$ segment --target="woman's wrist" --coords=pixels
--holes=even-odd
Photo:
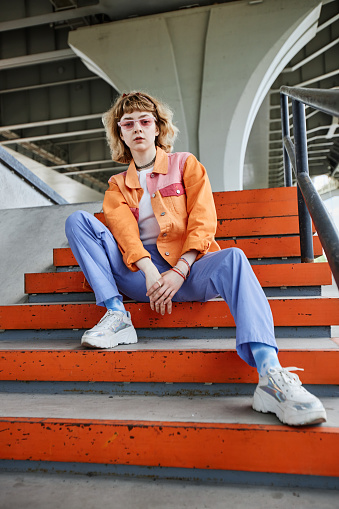
[[[187,278],[187,277],[184,272],[181,271],[177,265],[173,267],[172,266],[170,270],[174,272],[184,279],[185,281]]]
[[[189,275],[190,271],[190,267],[181,259],[179,259],[174,267],[175,268],[179,270],[183,275],[185,278],[186,279]]]
[[[138,268],[139,269],[143,271],[144,273],[154,265],[150,257],[144,257],[135,262],[135,264]]]

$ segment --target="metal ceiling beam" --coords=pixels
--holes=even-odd
[[[33,128],[37,127],[54,125],[58,124],[69,123],[73,122],[90,120],[94,119],[101,118],[103,114],[102,113],[98,114],[91,114],[73,117],[69,117],[61,118],[45,121],[40,121],[28,123],[9,125],[0,127],[0,132],[7,130],[25,129],[29,128]]]
[[[96,133],[104,131],[104,128],[100,128],[96,129],[92,129],[76,131],[72,131],[64,133],[60,133],[47,135],[38,136],[23,138],[19,138],[11,140],[8,140],[0,142],[0,145],[7,145],[17,143],[21,144],[22,143],[34,141],[40,141],[45,140],[62,138],[81,135],[85,134],[89,134]],[[77,140],[80,142],[82,140]]]
[[[53,12],[46,14],[5,21],[0,23],[0,32],[2,32],[31,27],[41,25],[55,23],[72,19],[80,18],[93,15],[105,13],[105,9],[97,1],[97,5],[56,12]]]
[[[56,169],[68,168],[81,167],[93,165],[104,164],[108,164],[108,163],[112,164],[112,160],[97,160],[95,161],[90,161],[77,163],[67,164],[56,166],[50,167],[53,169],[58,170]],[[107,169],[102,169],[105,170]]]
[[[0,70],[4,70],[26,66],[47,63],[60,60],[64,60],[74,58],[78,58],[76,54],[70,49],[62,49],[64,50],[59,50],[28,55],[19,56],[0,60]]]
[[[57,86],[77,83],[85,81],[88,81],[102,79],[98,76],[87,76],[89,77],[70,79],[72,80],[67,80],[55,82],[51,82],[43,84],[20,87],[9,89],[0,90],[0,94],[5,94],[17,92],[21,92],[31,90]]]
[[[67,176],[76,175],[80,175],[92,173],[106,172],[111,171],[109,172],[114,172],[114,174],[119,173],[126,170],[129,166],[123,166],[121,167],[115,167],[100,169],[84,170],[69,172],[62,173],[62,174]]]
[[[333,47],[334,46],[339,43],[339,38],[338,38],[321,48],[320,49],[298,63],[291,67],[287,67],[283,69],[282,73],[288,73],[293,72],[301,67],[314,59]]]
[[[328,26],[332,24],[339,19],[339,14],[325,22],[317,28],[317,33],[318,33],[324,29]]]
[[[339,74],[339,69],[335,70],[322,75],[317,76],[309,80],[293,85],[295,87],[302,87],[311,84],[330,78]],[[276,89],[271,89],[269,93],[271,94],[269,95],[280,93],[280,88]],[[280,105],[273,105],[271,109],[279,108],[280,110]],[[337,87],[333,87],[330,89],[335,89],[339,87]]]
[[[58,144],[59,146],[64,145],[69,145],[79,143],[79,142],[84,143],[91,143],[97,141],[101,141],[106,140],[106,135],[104,134],[103,136],[95,138],[96,137],[90,138],[84,138],[80,140],[70,140],[58,142]]]

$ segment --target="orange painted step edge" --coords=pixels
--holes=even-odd
[[[269,202],[241,203],[228,203],[228,202],[216,204],[216,210],[218,219],[235,219],[275,217],[298,216],[298,211],[297,200],[295,199],[290,201]]]
[[[45,304],[0,306],[0,329],[79,329],[93,327],[105,313],[105,308],[86,303],[74,304]],[[231,327],[235,325],[227,304],[222,301],[211,301],[204,303],[194,302],[174,303],[172,314],[162,316],[151,310],[148,303],[126,303],[126,309],[132,313],[134,327],[139,328],[207,327]],[[320,326],[339,325],[339,299],[333,298],[323,298],[289,299],[269,299],[275,326]]]
[[[289,286],[305,286],[328,285],[332,283],[331,272],[328,263],[306,264],[287,264],[283,264],[255,265],[252,267],[262,287]],[[29,294],[40,293],[89,292],[92,290],[83,287],[84,277],[83,272],[67,272],[29,273],[25,274],[25,293]]]
[[[338,428],[322,427],[310,427],[299,429],[278,425],[261,425],[210,423],[133,421],[77,419],[6,418],[2,417],[0,421],[0,441],[1,459],[11,460],[49,461],[152,466],[268,472],[310,475],[339,476],[338,452],[339,448],[339,432]],[[286,450],[293,451],[293,460],[290,454],[286,454]]]
[[[225,204],[259,203],[263,203],[287,201],[297,202],[297,187],[280,187],[278,188],[270,188],[236,191],[226,191],[214,192],[213,195],[216,207]]]
[[[166,383],[258,383],[257,371],[242,361],[234,350],[131,350],[127,351],[115,350],[80,350],[0,350],[0,380],[33,381],[140,382]],[[339,384],[339,374],[338,370],[339,350],[283,350],[278,354],[282,366],[299,366],[305,370],[298,374],[304,384]]]
[[[298,216],[298,209],[297,200],[293,198],[293,200],[261,202],[230,203],[226,201],[221,201],[216,204],[216,210],[218,219],[229,219],[227,220],[236,219],[262,218],[273,217]],[[98,212],[93,215],[102,222],[106,224],[103,212]]]
[[[216,235],[216,237],[235,237],[258,236],[272,235],[276,236],[281,235],[286,235],[299,234],[299,221],[297,216],[288,216],[286,217],[254,218],[250,219],[218,220]],[[315,232],[314,225],[313,227],[313,232]]]
[[[237,247],[243,250],[246,255],[249,259],[262,258],[296,257],[300,257],[300,241],[299,236],[281,236],[279,237],[247,238],[233,239],[224,239],[226,240],[216,239],[221,249],[226,249],[232,247]],[[319,237],[315,236],[313,238],[314,254],[316,257],[321,256],[323,252]]]
[[[243,250],[248,258],[293,257],[300,257],[300,241],[298,236],[279,236],[281,237],[264,238],[259,238],[255,237],[246,239],[229,239],[223,240],[217,239],[218,244],[223,249],[231,247],[237,247]],[[70,266],[78,266],[78,264],[69,248],[55,248],[53,251],[53,263],[55,267]],[[313,237],[314,252],[315,256],[322,256],[322,247],[318,236]]]
[[[299,223],[298,216],[288,216],[284,217],[260,217],[240,219],[218,219],[217,226],[216,237],[235,237],[267,235],[276,235],[299,234]],[[106,224],[103,214],[94,214],[103,224]],[[314,226],[312,231],[315,231]]]

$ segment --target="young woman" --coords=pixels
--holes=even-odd
[[[129,312],[124,309],[122,294],[138,301],[149,302],[152,310],[163,315],[172,312],[172,302],[195,301],[203,302],[220,295],[227,303],[236,323],[236,345],[239,356],[251,366],[256,367],[259,373],[259,382],[254,395],[253,408],[258,411],[275,413],[282,422],[293,425],[315,424],[326,421],[326,414],[321,402],[302,387],[297,375],[290,372],[298,368],[282,368],[278,360],[272,315],[268,302],[243,252],[236,248],[221,250],[215,240],[217,220],[213,197],[206,170],[191,153],[170,153],[177,131],[172,122],[172,114],[168,107],[146,93],[133,92],[121,95],[103,118],[113,160],[129,164],[128,170],[110,178],[103,204],[104,213],[108,228],[88,212],[76,211],[66,220],[66,232],[72,251],[95,294],[97,305],[107,307],[107,312],[97,325],[82,335],[82,345],[94,348],[111,348],[119,344],[131,344],[138,341]]]

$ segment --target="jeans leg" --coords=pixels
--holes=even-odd
[[[206,301],[219,295],[225,300],[236,323],[236,337],[237,351],[240,357],[251,366],[256,367],[256,365],[249,343],[254,342],[264,343],[274,347],[278,351],[274,334],[274,328],[271,310],[266,297],[244,253],[239,248],[230,248],[213,253],[209,253],[193,264],[190,275],[175,297],[175,300],[191,300]]]
[[[67,218],[65,228],[66,233],[71,249],[95,295],[97,304],[104,307],[104,301],[114,297],[118,297],[122,300],[121,292],[132,298],[139,300],[147,301],[145,279],[142,271],[134,272],[130,271],[124,263],[116,242],[110,231],[97,219],[93,215],[83,211],[77,211]]]

